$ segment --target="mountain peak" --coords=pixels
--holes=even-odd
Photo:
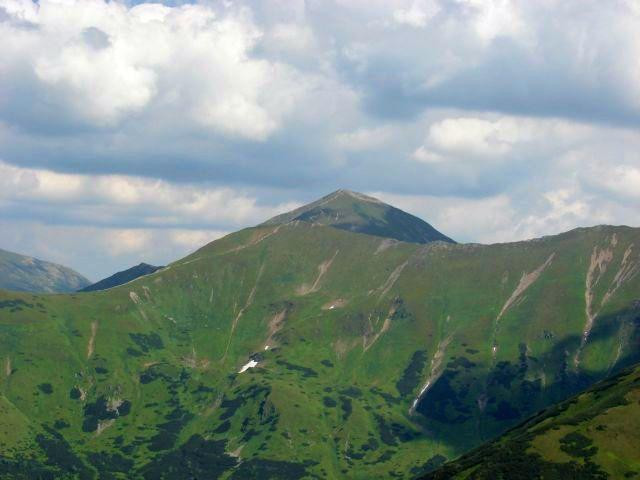
[[[140,264],[125,270],[116,273],[91,285],[88,286],[78,291],[83,292],[89,292],[109,289],[129,282],[139,277],[151,274],[164,267],[152,265],[142,262]]]
[[[442,234],[425,221],[385,203],[373,197],[357,192],[345,189],[339,189],[315,201],[289,212],[277,216],[263,223],[263,225],[275,225],[298,221],[329,226],[340,229],[415,243],[426,243],[437,241],[454,242],[450,238]]]
[[[353,198],[360,201],[374,203],[382,204],[384,203],[375,198],[361,193],[346,189],[339,189],[334,192],[323,198],[344,196]]]
[[[34,292],[51,293],[71,292],[90,284],[91,282],[83,276],[68,267],[35,258],[0,249],[0,289]]]

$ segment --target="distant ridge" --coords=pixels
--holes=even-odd
[[[294,221],[300,221],[329,226],[348,231],[390,238],[402,241],[416,243],[427,243],[435,241],[441,241],[455,243],[452,239],[443,234],[421,219],[385,203],[375,198],[356,192],[344,189],[340,189],[320,199],[292,211],[276,216],[261,225],[275,225],[288,223]]]
[[[160,266],[155,266],[141,262],[140,264],[125,270],[116,273],[106,278],[79,290],[81,292],[89,292],[109,289],[129,282],[144,275],[148,275],[164,267]]]
[[[75,291],[90,284],[89,280],[75,271],[67,267],[28,256],[0,249],[0,289],[41,293],[65,293]]]

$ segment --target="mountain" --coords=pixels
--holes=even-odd
[[[9,290],[33,292],[48,293],[71,292],[90,284],[89,280],[73,270],[63,266],[0,249],[0,288]]]
[[[316,201],[292,211],[275,217],[262,224],[264,226],[271,226],[284,224],[296,221],[302,221],[317,225],[330,226],[344,230],[389,238],[402,241],[418,243],[428,243],[434,241],[455,242],[441,233],[424,221],[403,211],[382,202],[377,199],[352,191],[343,189],[334,192]]]
[[[461,245],[448,242],[408,243],[286,217],[281,221],[242,230],[217,240],[159,271],[105,291],[53,296],[0,292],[0,350],[4,367],[0,376],[0,470],[2,478],[217,478],[406,478],[424,473],[500,435],[542,409],[566,399],[639,360],[640,229],[604,226],[582,229],[530,241],[490,245]]]
[[[164,267],[151,265],[144,263],[140,263],[140,264],[125,270],[116,273],[95,283],[80,289],[79,292],[86,292],[104,290],[127,283],[139,277],[150,274]]]
[[[509,479],[579,479],[640,478],[640,366],[636,366],[600,383],[586,392],[546,410],[494,441],[423,477],[423,480],[463,479],[472,478],[480,480]]]

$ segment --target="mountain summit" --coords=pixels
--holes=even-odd
[[[427,243],[435,241],[455,242],[421,219],[385,203],[375,198],[353,191],[342,189],[334,192],[320,199],[292,211],[276,216],[261,225],[273,225],[283,224],[295,221],[303,221],[315,224],[325,225],[348,231],[390,238],[407,242],[418,243]]]
[[[151,265],[144,263],[140,263],[140,264],[125,270],[116,273],[82,289],[78,292],[85,292],[105,290],[111,288],[127,283],[139,277],[153,273],[164,267]]]

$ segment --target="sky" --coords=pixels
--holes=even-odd
[[[138,263],[166,264],[225,234],[252,225],[343,187],[370,194],[420,217],[457,241],[490,243],[520,240],[598,224],[640,225],[640,0],[352,0],[170,1],[158,3],[92,0],[0,0],[0,247],[67,265],[95,280]]]

